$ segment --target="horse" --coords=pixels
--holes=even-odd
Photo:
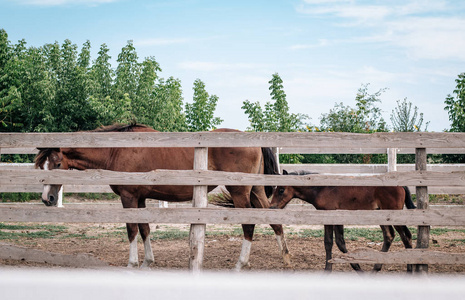
[[[182,170],[193,170],[194,148],[172,147],[161,147],[133,148],[41,148],[35,159],[35,166],[44,170],[63,169],[103,169],[124,172],[147,172],[159,169]],[[208,170],[263,174],[279,174],[276,159],[270,148],[259,148],[255,147],[215,148],[208,148]],[[146,208],[146,198],[175,202],[192,200],[193,194],[193,186],[143,185],[110,185],[113,192],[120,196],[123,208]],[[236,208],[268,208],[270,204],[268,198],[272,193],[272,187],[254,186],[227,186],[226,190],[230,193]],[[130,246],[128,267],[139,267],[139,261],[137,251],[137,235],[139,231],[143,241],[145,253],[141,268],[148,268],[154,261],[149,235],[150,231],[149,224],[143,223],[136,224],[128,223],[126,227]],[[237,271],[248,265],[255,224],[242,224],[244,236],[240,256],[235,266]],[[139,124],[129,125],[112,125],[95,129],[89,132],[158,132],[148,126]],[[284,236],[282,225],[272,224],[281,254],[285,264],[290,265],[290,256]],[[60,185],[44,185],[42,196],[43,203],[48,206],[56,206]],[[238,132],[231,129],[218,129],[214,132]],[[215,187],[208,187],[210,191]]]
[[[367,186],[280,186],[275,189],[272,198],[270,208],[283,208],[294,198],[298,198],[311,204],[318,210],[334,210],[338,209],[349,210],[368,210],[389,209],[402,210],[405,204],[408,209],[412,209],[416,208],[412,200],[408,187],[392,186],[394,187]],[[348,253],[343,234],[344,230],[343,225],[324,225],[324,241],[326,257],[325,271],[331,272],[333,264],[328,261],[332,258],[333,236],[333,231],[336,238],[336,243],[340,251],[344,253]],[[383,240],[382,252],[387,252],[389,249],[395,236],[395,232],[392,225],[380,225],[383,235]],[[407,226],[393,226],[398,232],[406,250],[412,248],[412,235]],[[302,175],[317,174],[306,171],[294,172],[289,173],[283,169],[283,175]],[[350,264],[355,271],[362,271],[359,264]],[[383,264],[376,264],[373,269],[374,272],[380,271]],[[407,271],[412,273],[412,266],[408,264]]]

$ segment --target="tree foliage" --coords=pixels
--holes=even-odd
[[[268,82],[270,85],[269,89],[272,102],[267,102],[263,110],[258,101],[253,103],[248,100],[244,100],[242,108],[248,116],[250,124],[247,130],[258,132],[290,132],[303,130],[306,120],[309,119],[307,115],[303,114],[295,114],[289,112],[289,107],[284,90],[283,82],[278,73],[272,74],[272,79]]]
[[[450,94],[446,97],[445,104],[446,104],[445,109],[448,113],[451,124],[450,132],[465,132],[465,73],[461,73],[455,81],[457,85],[451,96]]]
[[[418,114],[418,107],[416,106],[412,109],[412,103],[410,102],[407,103],[407,97],[401,103],[399,99],[397,102],[397,107],[392,111],[391,118],[392,125],[394,131],[399,132],[409,132],[422,131],[421,128],[424,122],[423,117],[423,113]],[[429,123],[428,121],[425,125],[424,131],[426,131]]]
[[[80,49],[68,39],[61,44],[57,42],[38,47],[27,47],[25,40],[12,45],[5,30],[0,29],[0,131],[44,132],[89,130],[101,125],[134,122],[146,124],[161,131],[208,130],[220,124],[222,120],[213,116],[218,100],[217,96],[209,96],[205,89],[205,85],[199,80],[194,83],[194,103],[187,106],[189,120],[184,111],[181,81],[170,76],[167,80],[159,76],[161,69],[159,64],[154,57],[147,57],[141,63],[132,41],[128,41],[117,57],[117,67],[112,69],[110,52],[106,44],[101,45],[96,59],[92,62],[91,53],[91,43],[87,40]]]
[[[373,94],[368,94],[368,84],[364,84],[358,91],[355,98],[356,103],[355,107],[345,106],[342,102],[338,104],[326,114],[322,114],[320,121],[320,130],[324,131],[347,132],[360,133],[383,132],[387,131],[387,125],[381,115],[381,109],[377,107],[377,103],[381,102],[380,97],[385,90],[386,89],[381,89]]]
[[[205,84],[199,79],[195,79],[194,84],[193,91],[194,89],[193,99],[193,103],[186,103],[185,108],[187,124],[188,131],[207,131],[216,127],[214,126],[220,125],[223,120],[218,117],[214,117],[214,113],[219,98],[215,95],[209,95],[205,88]]]

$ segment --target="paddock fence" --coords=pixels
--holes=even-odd
[[[436,193],[465,193],[465,172],[462,165],[435,166],[427,164],[427,153],[465,153],[465,133],[385,133],[363,134],[337,133],[250,133],[240,132],[218,133],[96,133],[0,133],[0,153],[11,153],[15,151],[30,151],[36,147],[190,147],[195,148],[194,170],[157,170],[149,172],[117,172],[105,170],[88,170],[84,171],[62,170],[45,171],[21,166],[0,166],[0,191],[41,191],[43,184],[61,184],[73,186],[132,185],[190,185],[194,187],[193,208],[157,208],[133,209],[68,206],[61,208],[51,208],[35,205],[0,205],[0,222],[131,223],[172,223],[191,224],[191,254],[190,269],[196,272],[201,270],[203,258],[203,246],[205,235],[205,224],[280,224],[326,225],[335,224],[358,225],[399,225],[418,226],[417,249],[384,253],[359,253],[343,256],[333,261],[341,263],[355,262],[374,263],[406,263],[421,264],[420,269],[427,270],[427,263],[465,264],[465,255],[440,253],[429,250],[429,226],[465,226],[465,211],[462,207],[429,209],[428,194],[430,190]],[[418,209],[397,211],[334,211],[207,208],[207,189],[208,185],[353,186],[410,186],[415,188]],[[281,176],[211,171],[207,170],[207,151],[208,147],[273,147],[284,153],[390,153],[388,166],[306,166],[319,173],[301,176]],[[404,151],[415,153],[416,165],[402,166],[395,164],[395,153]],[[281,165],[281,169],[289,169],[288,165]],[[290,166],[302,169],[302,166]]]

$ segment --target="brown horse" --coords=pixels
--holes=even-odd
[[[317,187],[309,186],[288,186],[284,187],[277,187],[273,195],[271,203],[271,208],[284,208],[294,197],[305,201],[311,204],[318,210],[334,210],[338,209],[347,210],[368,210],[387,209],[400,210],[404,208],[404,202],[408,209],[415,208],[408,187],[402,187],[348,186],[321,186]],[[325,237],[324,237],[326,256],[326,260],[325,271],[332,271],[332,264],[328,262],[332,257],[333,235],[333,230],[336,238],[336,243],[341,252],[347,253],[343,232],[343,225],[324,225]],[[395,232],[392,225],[380,225],[383,233],[384,240],[381,252],[387,252],[389,249],[395,236]],[[412,247],[412,236],[407,226],[393,226],[398,232],[406,249]],[[316,174],[304,171],[288,173],[284,170],[282,175],[301,175]],[[351,264],[352,268],[357,271],[361,271],[359,264]],[[381,270],[382,264],[375,264],[373,271],[377,271]],[[412,272],[412,266],[408,264],[408,271]]]
[[[146,172],[158,169],[185,170],[193,170],[194,148],[53,148],[51,149],[40,149],[35,161],[37,167],[50,170],[55,169],[102,169],[125,172]],[[277,164],[274,156],[270,148],[242,148],[208,148],[208,170],[237,172],[263,174],[277,174]],[[149,198],[168,201],[185,201],[192,200],[193,194],[193,186],[188,186],[142,185],[138,186],[118,185],[111,185],[111,189],[121,197],[123,208],[146,208],[145,199]],[[261,186],[226,186],[231,195],[236,208],[268,208],[272,189]],[[148,224],[127,224],[127,230],[130,246],[128,266],[139,266],[136,237],[139,231],[144,243],[145,255],[142,267],[149,267],[154,260],[149,237],[150,229]],[[236,266],[236,271],[248,264],[249,257],[255,224],[243,224],[244,239],[240,256]],[[145,125],[115,125],[98,129],[93,132],[156,132]],[[56,205],[58,198],[57,194],[62,185],[45,185],[41,200],[48,206]],[[271,225],[275,233],[285,263],[290,265],[290,255],[284,238],[282,225]],[[232,132],[236,130],[220,129],[215,132]]]

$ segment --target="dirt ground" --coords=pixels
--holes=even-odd
[[[69,254],[90,254],[116,267],[126,267],[128,260],[129,245],[126,238],[124,224],[62,224],[66,229],[54,238],[23,237],[9,240],[4,238],[2,242],[34,249],[38,249],[56,253]],[[288,234],[287,240],[292,257],[293,268],[289,269],[284,266],[274,236],[263,233],[267,226],[257,226],[258,232],[255,236],[250,257],[250,266],[245,270],[254,271],[305,271],[314,272],[324,270],[324,252],[323,237],[298,237],[294,234]],[[239,256],[242,238],[238,231],[241,227],[235,226],[219,226],[207,225],[207,232],[211,233],[220,231],[225,233],[217,235],[208,234],[206,240],[204,262],[204,270],[232,270]],[[189,241],[187,237],[174,239],[151,239],[156,262],[151,266],[153,270],[167,269],[174,270],[188,270]],[[449,232],[436,236],[432,235],[430,243],[432,250],[455,253],[465,253],[465,246],[462,242],[465,238],[465,233],[459,232]],[[23,261],[0,259],[0,266],[17,267],[41,267],[52,268],[56,266],[44,263],[34,263]],[[429,273],[458,273],[465,274],[465,266],[441,265],[430,265]],[[361,237],[360,239],[347,241],[349,251],[361,248],[370,248],[380,250],[381,244],[368,241]],[[190,228],[186,225],[179,226],[167,225],[151,225],[153,231],[160,233],[164,231],[187,233]],[[406,267],[402,265],[384,265],[382,273],[405,272]],[[337,264],[333,269],[338,272],[353,272],[349,265]],[[286,232],[291,233],[302,229],[302,227],[285,227]],[[399,250],[403,248],[400,242],[395,242],[390,250]],[[139,260],[143,259],[143,246],[139,241]],[[372,265],[362,265],[364,270],[370,270]],[[333,253],[339,250],[334,246]]]

